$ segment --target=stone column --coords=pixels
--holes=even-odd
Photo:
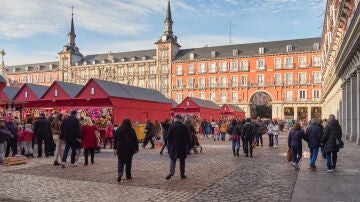
[[[351,121],[350,136],[350,140],[352,141],[356,141],[357,135],[357,127],[356,123],[357,109],[357,102],[358,98],[357,91],[357,80],[356,73],[352,75],[351,76],[350,80],[351,94],[351,105],[350,103],[351,109],[351,116],[350,123]]]
[[[350,138],[351,122],[350,123],[351,117],[351,96],[352,98],[351,94],[350,81],[348,78],[346,81],[346,108],[345,129],[346,129],[345,134],[346,139],[348,139]]]
[[[356,124],[357,130],[358,133],[356,137],[356,143],[360,145],[360,69],[357,70],[357,74],[356,87],[357,85],[356,93],[355,95],[357,99],[356,104],[357,108],[356,112],[357,110],[356,117],[356,122],[355,120]]]
[[[341,118],[340,123],[342,128],[342,132],[345,137],[346,131],[346,83],[343,83],[341,86],[342,91],[341,104],[342,102],[341,109]]]
[[[298,118],[297,110],[297,106],[294,106],[294,120],[296,121]]]
[[[308,106],[307,109],[307,115],[308,123],[311,119],[311,106]]]

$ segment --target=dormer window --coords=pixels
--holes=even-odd
[[[26,90],[24,93],[24,97],[27,98],[28,98],[28,92]]]
[[[313,46],[314,51],[315,50],[319,50],[319,43],[314,43]]]
[[[287,45],[286,48],[286,52],[292,52],[293,48],[292,49],[292,45]]]
[[[27,71],[28,71],[28,66],[25,66],[24,70]]]
[[[52,70],[53,66],[51,63],[49,66],[49,70]]]
[[[83,65],[87,65],[87,62],[85,61],[84,60]]]
[[[16,68],[15,67],[11,70],[14,70],[11,72],[15,73],[16,72]]]
[[[91,62],[93,63],[91,64],[95,65],[96,64],[96,60],[95,60]]]
[[[214,57],[212,58],[216,57],[216,51],[211,51],[211,57]]]
[[[238,50],[237,49],[233,49],[233,56],[238,56]]]
[[[190,53],[189,56],[190,60],[193,60],[194,58],[194,53]]]
[[[93,95],[95,94],[95,88],[93,87],[91,87],[90,94]]]
[[[110,51],[108,54],[108,60],[111,61],[114,59],[113,56],[112,52]]]
[[[123,62],[125,61],[125,58],[121,58],[120,61]]]
[[[74,64],[77,66],[80,64],[77,62]]]
[[[135,61],[136,59],[137,58],[133,57],[132,56],[131,61]]]
[[[259,52],[258,52],[260,55],[264,54],[264,47],[260,47],[259,50]]]
[[[55,89],[54,94],[55,97],[59,96],[58,95],[58,91],[59,90]]]
[[[147,58],[148,57],[144,56],[143,55],[142,60],[146,60]]]

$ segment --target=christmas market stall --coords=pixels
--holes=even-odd
[[[16,87],[12,87],[6,86],[0,91],[0,100],[1,116],[4,117],[14,116],[15,117],[20,117],[20,113],[17,107],[16,109],[16,106],[18,106],[26,102],[17,101],[13,99],[16,94],[19,90],[21,88]]]
[[[234,118],[241,119],[239,120],[245,119],[245,111],[243,110],[239,107],[234,105],[228,104],[224,104],[221,108],[221,114],[223,119],[229,120]]]
[[[176,107],[172,109],[173,115],[180,114],[187,117],[192,117],[196,119],[219,120],[221,115],[220,107],[213,102],[212,101],[191,97],[187,97]]]

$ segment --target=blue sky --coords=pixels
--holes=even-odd
[[[155,48],[154,42],[159,39],[164,29],[164,20],[168,0],[34,0],[0,0],[0,49],[5,49],[5,65],[11,65],[53,61],[57,61],[57,54],[67,42],[67,33],[69,32],[71,15],[71,6],[74,6],[74,16],[76,39],[76,43],[83,55],[112,52],[118,52],[151,49]],[[182,48],[189,48],[229,44],[229,25],[231,20],[231,40],[233,44],[280,40],[315,37],[321,36],[326,0],[171,0],[172,17],[174,22],[173,30]]]

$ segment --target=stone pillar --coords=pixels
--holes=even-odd
[[[342,91],[342,95],[341,99],[342,97],[341,103],[342,101],[341,110],[341,118],[340,123],[342,128],[342,132],[345,137],[346,131],[346,106],[347,108],[346,103],[346,83],[343,83],[341,86]]]
[[[357,91],[357,79],[356,74],[352,74],[350,79],[351,97],[351,105],[350,103],[351,109],[351,117],[350,121],[351,125],[350,130],[350,140],[352,141],[356,141],[357,135],[357,127],[356,123],[357,109],[357,102],[358,98]]]
[[[360,145],[360,69],[357,70],[357,75],[356,79],[357,77],[356,84],[357,88],[356,90],[356,94],[355,94],[357,99],[356,104],[357,108],[356,112],[357,110],[356,117],[356,122],[355,120],[356,124],[357,130],[358,133],[356,139],[356,143]]]
[[[352,109],[351,102],[351,96],[350,79],[346,80],[346,87],[345,85],[346,93],[346,108],[345,129],[345,135],[346,139],[348,139],[350,138],[351,122],[350,123],[351,117],[351,107]]]
[[[294,106],[294,120],[296,121],[298,118],[297,110],[297,106]]]
[[[308,123],[311,119],[311,106],[308,106],[307,109],[307,115]]]

